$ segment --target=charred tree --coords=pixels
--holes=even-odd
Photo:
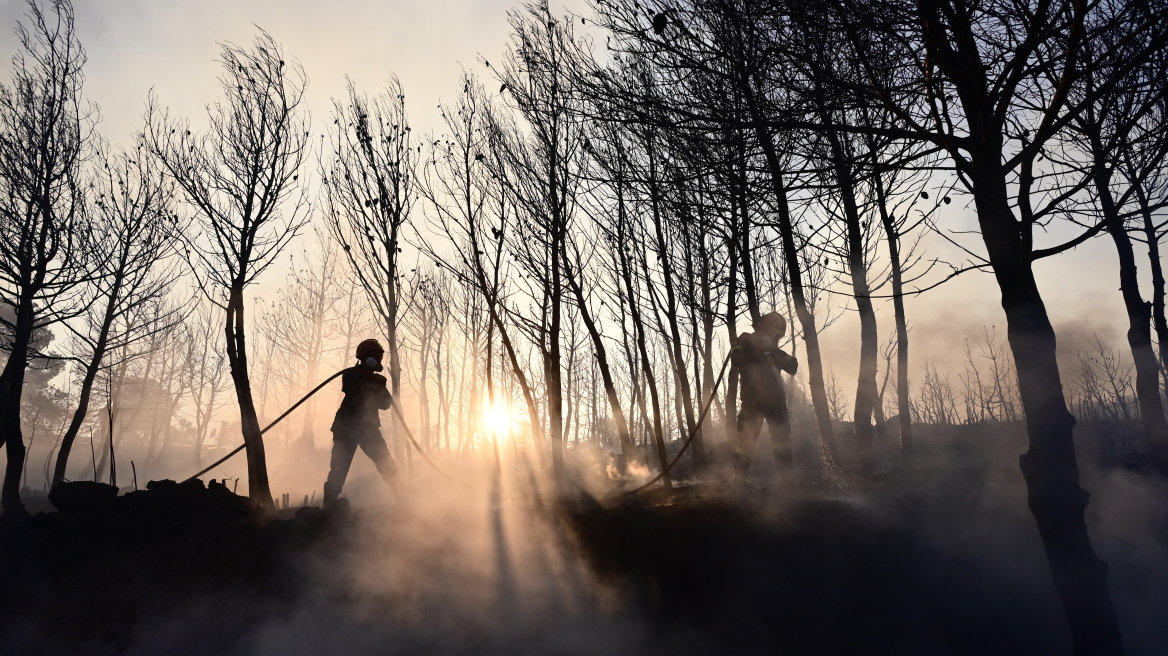
[[[160,175],[153,160],[142,153],[119,152],[102,158],[90,181],[90,189],[94,197],[89,199],[95,252],[105,253],[106,258],[96,262],[90,289],[96,302],[84,316],[84,322],[74,333],[87,350],[76,410],[61,442],[51,483],[55,487],[65,479],[71,448],[87,415],[94,383],[101,369],[118,364],[107,360],[108,354],[167,330],[182,317],[175,309],[169,309],[152,317],[147,316],[170,292],[179,274],[168,260],[173,256],[178,225],[172,204],[174,199],[173,186]]]
[[[12,320],[4,320],[5,348],[10,354],[0,377],[0,443],[6,447],[7,462],[0,500],[5,514],[25,514],[19,491],[26,449],[21,428],[21,400],[35,331],[80,313],[88,304],[80,295],[82,283],[91,278],[87,222],[84,218],[81,169],[87,154],[92,121],[81,99],[85,55],[75,35],[72,5],[53,1],[49,14],[37,2],[30,2],[27,16],[31,26],[18,25],[19,50],[13,59],[13,74],[9,85],[0,85],[0,303],[14,308]]]
[[[509,15],[514,36],[503,66],[497,73],[503,95],[524,123],[499,133],[502,138],[496,141],[496,153],[509,171],[509,190],[520,217],[509,237],[511,252],[531,283],[524,291],[531,299],[533,317],[518,316],[532,344],[540,351],[543,365],[553,475],[558,485],[563,479],[563,456],[565,432],[565,395],[563,361],[563,338],[567,287],[563,267],[565,245],[576,210],[579,174],[584,158],[582,127],[578,119],[578,100],[566,71],[576,50],[571,18],[556,19],[546,3],[531,3]]]
[[[1078,139],[1090,161],[1088,174],[1105,228],[1115,246],[1119,264],[1120,289],[1128,318],[1127,338],[1136,370],[1136,394],[1140,409],[1140,416],[1151,453],[1154,467],[1163,474],[1168,473],[1168,424],[1160,392],[1160,371],[1152,343],[1152,305],[1144,300],[1140,290],[1135,252],[1121,209],[1134,194],[1135,184],[1129,184],[1126,192],[1117,189],[1116,165],[1122,153],[1122,143],[1133,133],[1134,123],[1160,103],[1159,93],[1141,93],[1138,80],[1129,78],[1116,93],[1095,94],[1094,75],[1087,74],[1084,91],[1097,97],[1099,101],[1087,105],[1074,122]],[[1084,44],[1085,59],[1091,60],[1091,54],[1102,44]]]
[[[1165,22],[1132,20],[1135,4],[1094,5],[1069,1],[1003,7],[1001,12],[974,12],[947,0],[931,0],[911,5],[891,0],[874,1],[832,10],[831,18],[847,32],[849,52],[840,54],[859,60],[868,74],[856,102],[878,104],[896,118],[899,136],[935,144],[945,152],[973,198],[984,248],[1001,292],[1031,447],[1019,460],[1027,484],[1029,499],[1078,654],[1119,654],[1123,652],[1117,618],[1106,584],[1106,567],[1093,550],[1083,515],[1088,496],[1080,486],[1073,439],[1074,419],[1068,409],[1055,352],[1056,338],[1032,269],[1034,260],[1069,248],[1081,240],[1046,249],[1035,249],[1033,231],[1038,222],[1061,206],[1077,186],[1074,182],[1050,190],[1047,203],[1038,206],[1035,191],[1048,179],[1036,174],[1036,162],[1057,135],[1084,110],[1091,93],[1072,101],[1072,91],[1081,86],[1090,67],[1082,60],[1082,45],[1096,35],[1088,34],[1088,13],[1115,12],[1104,23],[1122,23],[1145,44],[1139,57],[1148,55],[1153,43],[1165,43]],[[910,92],[891,91],[894,85],[905,90],[899,72],[919,69]],[[1105,89],[1119,81],[1110,76],[1095,83]],[[1013,38],[979,36],[1015,34]],[[1039,86],[1020,83],[1027,78]]]
[[[266,508],[274,507],[269,485],[266,456],[253,396],[246,338],[245,292],[307,222],[306,188],[297,182],[307,152],[308,122],[300,107],[308,80],[299,62],[285,60],[282,49],[269,34],[261,31],[250,50],[229,43],[222,46],[223,73],[219,80],[225,98],[209,108],[209,131],[193,135],[187,120],[174,120],[152,101],[148,109],[145,142],[180,187],[195,213],[199,232],[185,244],[195,275],[208,298],[224,310],[223,334],[226,340],[226,353],[240,411],[248,465],[249,496]]]

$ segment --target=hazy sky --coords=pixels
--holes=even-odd
[[[197,0],[75,0],[78,33],[88,53],[86,93],[102,108],[102,134],[116,142],[138,128],[146,93],[154,86],[162,103],[178,114],[192,116],[197,123],[205,103],[217,94],[219,42],[250,43],[258,26],[270,32],[290,56],[301,59],[311,80],[307,100],[317,127],[322,127],[329,111],[329,99],[344,93],[344,75],[350,75],[361,89],[381,87],[390,70],[402,78],[416,123],[424,127],[435,119],[433,110],[441,96],[449,97],[459,89],[458,78],[463,68],[480,74],[486,71],[477,61],[480,53],[488,58],[502,53],[507,35],[506,11],[512,3],[505,0],[444,0],[436,2],[393,0]],[[11,28],[25,11],[25,0],[0,0],[0,49],[6,57],[17,45]]]
[[[103,135],[112,142],[126,142],[139,125],[147,92],[153,86],[162,105],[201,124],[205,103],[217,96],[218,42],[250,43],[259,24],[284,45],[287,55],[300,59],[311,79],[307,99],[317,134],[328,121],[329,99],[344,93],[344,75],[351,76],[359,88],[373,90],[383,84],[390,70],[397,74],[404,85],[415,131],[438,130],[437,102],[455,95],[461,70],[487,75],[478,58],[499,59],[508,38],[506,11],[515,4],[509,0],[444,0],[437,2],[398,0],[233,0],[75,0],[79,35],[88,53],[86,95],[101,107]],[[1098,238],[1075,252],[1039,263],[1036,270],[1062,345],[1070,347],[1095,332],[1119,346],[1126,328],[1111,242]],[[908,303],[917,355],[937,358],[942,365],[960,366],[962,337],[980,332],[980,325],[997,325],[1004,338],[1004,323],[994,282],[990,274],[971,274]],[[859,333],[850,315],[824,334],[838,376],[852,380]],[[23,0],[0,0],[0,55],[6,62],[17,45],[12,29],[27,7]],[[959,209],[966,199],[959,199],[945,224],[957,229],[973,227],[968,213]],[[880,309],[881,335],[891,330],[891,308]],[[585,1],[553,4],[553,8],[586,11]],[[1052,244],[1054,237],[1040,238],[1040,247]],[[1147,269],[1141,247],[1141,274]]]

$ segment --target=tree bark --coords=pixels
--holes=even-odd
[[[623,455],[627,459],[632,457],[632,444],[627,421],[621,406],[612,375],[604,343],[586,302],[581,283],[577,279],[566,253],[564,253],[564,274],[570,288],[575,297],[581,317],[592,341],[606,396],[617,429]]]
[[[669,353],[675,378],[675,385],[678,394],[675,401],[682,411],[678,417],[679,422],[684,419],[684,430],[686,437],[695,431],[695,422],[690,385],[684,363],[684,355],[678,320],[678,302],[673,278],[674,274],[664,230],[657,175],[656,151],[650,143],[649,149],[651,215],[658,254],[661,264],[663,281],[666,295],[665,312],[670,335]],[[695,452],[694,464],[699,466],[704,463],[698,463]],[[651,280],[646,266],[646,280]],[[701,437],[696,437],[694,441],[698,441]]]
[[[57,486],[64,481],[71,448],[87,414],[93,386],[97,374],[100,368],[100,357],[95,349],[94,357],[86,367],[79,394],[78,404],[70,423],[62,439],[55,463],[50,488]],[[99,340],[99,346],[104,347],[103,340]]]
[[[1083,514],[1090,495],[1080,486],[1073,437],[1074,418],[1067,409],[1056,356],[1056,338],[1032,271],[1030,245],[1025,242],[1008,200],[1006,180],[998,148],[996,156],[989,156],[975,169],[975,203],[985,246],[1002,295],[1002,305],[1008,321],[1008,337],[1016,366],[1029,439],[1029,450],[1019,458],[1020,468],[1027,483],[1029,508],[1034,516],[1072,634],[1077,654],[1123,654],[1118,622],[1106,583],[1106,564],[1094,553]]]
[[[121,399],[129,366],[129,361],[127,357],[118,367],[116,376],[111,372],[111,380],[107,401],[106,412],[111,414],[111,419],[120,414]],[[94,481],[100,481],[104,473],[107,460],[114,447],[116,422],[111,420],[106,423],[107,435],[107,446],[102,449],[100,458],[97,463],[94,477]],[[123,420],[123,426],[128,424]]]
[[[668,490],[672,490],[672,481],[668,469],[668,459],[664,441],[660,400],[647,348],[644,322],[636,298],[635,289],[632,277],[632,267],[622,242],[618,246],[620,262],[620,271],[630,309],[630,317],[634,326],[634,335],[637,351],[640,357],[643,382],[648,389],[652,407],[652,423],[654,440],[661,468],[664,487]],[[626,224],[622,205],[617,208],[621,216],[619,220],[622,234]],[[644,407],[642,392],[642,414],[646,415]]]
[[[738,337],[737,328],[737,295],[738,251],[734,237],[735,229],[732,233],[732,238],[727,242],[728,254],[728,278],[725,320],[727,329],[729,346],[732,350],[737,344]],[[736,443],[737,433],[737,401],[739,377],[738,367],[731,367],[728,375],[725,395],[724,422],[724,428],[727,440],[732,444]],[[734,216],[734,203],[732,199],[731,214],[731,223],[736,226],[737,222]]]
[[[266,462],[265,449],[252,396],[248,366],[245,333],[243,285],[238,283],[230,288],[224,326],[227,343],[227,355],[241,416],[241,429],[244,439],[248,473],[249,497],[266,509],[274,509],[275,505],[271,494]]]
[[[1116,247],[1119,262],[1120,288],[1129,322],[1127,337],[1136,371],[1136,390],[1141,419],[1151,455],[1154,468],[1162,474],[1168,474],[1168,420],[1165,416],[1159,385],[1159,369],[1151,338],[1151,305],[1144,301],[1140,292],[1134,250],[1130,238],[1110,190],[1110,175],[1098,157],[1092,172],[1092,178],[1106,223],[1106,228]],[[1091,141],[1094,150],[1102,147],[1094,134]]]
[[[640,355],[645,385],[648,389],[652,407],[653,435],[662,473],[662,479],[665,489],[672,490],[671,476],[668,470],[668,458],[664,441],[661,406],[655,378],[647,349],[645,331],[635,300],[630,295],[630,303],[635,327],[637,347]]]
[[[900,248],[900,235],[893,216],[888,212],[887,199],[881,175],[878,171],[874,177],[879,212],[884,229],[889,252],[893,303],[897,345],[897,377],[896,382],[899,430],[902,459],[906,462],[911,462],[914,456],[908,383],[908,366],[909,344],[903,294],[903,271]]]
[[[699,247],[699,264],[701,291],[701,307],[699,311],[701,315],[701,375],[696,379],[701,381],[699,409],[709,403],[715,394],[714,349],[715,314],[714,299],[709,261],[711,255],[706,246],[704,233],[697,235]],[[701,446],[700,458],[695,457],[694,463],[704,467],[707,463],[704,440],[706,435],[712,435],[714,423],[713,416],[707,413],[698,437],[694,439],[695,444],[691,448]],[[697,332],[695,328],[695,351],[697,347]],[[694,451],[696,457],[700,451]]]
[[[873,408],[877,390],[876,378],[878,359],[878,340],[876,320],[868,281],[861,224],[855,193],[855,179],[838,133],[827,131],[825,135],[830,144],[836,181],[843,205],[847,232],[848,260],[853,295],[860,320],[861,337],[859,370],[854,407],[854,433],[860,453],[860,472],[865,475],[871,474],[873,468],[872,457],[873,442],[872,425]]]
[[[25,292],[18,301],[11,353],[0,377],[0,441],[6,448],[7,460],[3,484],[0,490],[0,506],[5,514],[20,515],[27,514],[20,496],[20,485],[26,453],[20,421],[20,406],[28,360],[27,355],[34,327],[34,307],[32,294]]]
[[[1142,227],[1148,247],[1148,256],[1151,275],[1152,290],[1151,311],[1153,325],[1155,329],[1159,352],[1161,374],[1168,382],[1168,322],[1165,315],[1165,279],[1159,253],[1159,236],[1154,217],[1141,184],[1137,182],[1134,187],[1143,222]]]
[[[122,280],[119,276],[114,282],[108,296],[102,323],[92,356],[86,368],[79,394],[79,401],[68,428],[62,439],[55,466],[50,488],[54,487],[64,481],[71,448],[87,414],[93,385],[106,351],[109,335],[121,289]]]
[[[387,335],[387,349],[389,357],[389,382],[392,395],[394,400],[400,403],[401,381],[401,359],[397,333],[398,325],[397,317],[398,311],[397,292],[394,281],[389,282],[390,289],[386,291],[388,302],[385,316]],[[403,464],[408,470],[410,462],[407,456],[410,448],[405,442],[403,429],[399,415],[394,411],[391,418],[391,423],[393,434],[394,454],[398,462]],[[396,266],[391,269],[396,272]]]

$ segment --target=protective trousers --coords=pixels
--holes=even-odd
[[[327,507],[338,498],[342,490],[358,445],[373,462],[385,481],[392,487],[397,473],[397,467],[378,428],[371,427],[361,431],[334,431],[330,470],[324,488],[323,506]]]
[[[788,482],[793,466],[793,456],[790,437],[791,431],[788,412],[785,402],[778,403],[773,402],[765,404],[759,403],[744,403],[739,414],[737,423],[738,445],[735,454],[735,477],[743,477],[749,469],[757,440],[761,431],[763,421],[767,423],[770,432],[775,461],[780,473],[780,479]]]

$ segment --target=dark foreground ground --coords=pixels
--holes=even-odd
[[[569,508],[486,498],[466,501],[466,491],[435,493],[410,514],[387,509],[324,513],[312,508],[265,518],[223,487],[157,485],[88,512],[46,513],[0,525],[0,654],[642,653],[933,654],[1068,654],[1071,647],[1015,464],[1025,443],[1016,426],[990,429],[962,427],[922,436],[922,456],[913,474],[893,468],[866,482],[808,483],[792,493],[778,493],[764,475],[744,492],[700,483],[668,497],[659,493],[612,505],[576,504]],[[1168,496],[1164,485],[1124,467],[1125,426],[1086,428],[1078,437],[1094,545],[1111,566],[1109,579],[1130,654],[1168,654]]]

